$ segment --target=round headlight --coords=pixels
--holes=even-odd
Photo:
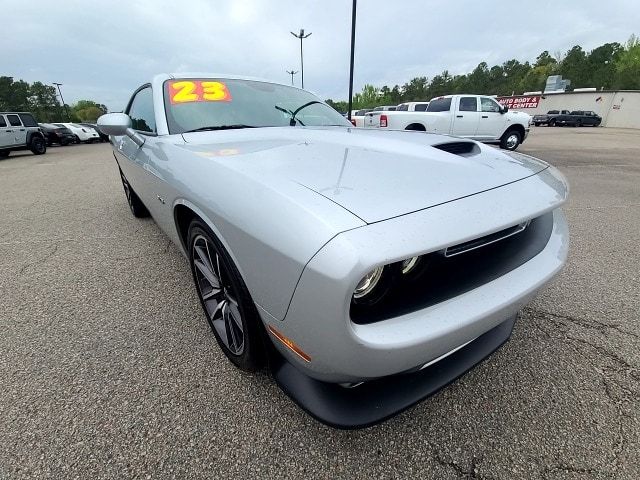
[[[354,290],[353,297],[357,299],[364,297],[372,292],[381,279],[384,267],[377,267],[364,276],[359,282]]]
[[[412,257],[401,262],[401,270],[402,274],[407,274],[414,270],[417,265],[419,261],[420,257]]]

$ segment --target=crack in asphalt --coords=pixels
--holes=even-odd
[[[637,369],[624,359],[603,347],[582,339],[565,334],[563,339],[592,348],[599,356],[606,358],[615,365],[614,367],[602,366],[593,367],[600,374],[604,394],[609,399],[609,403],[616,409],[618,416],[617,430],[616,434],[617,440],[613,450],[613,468],[616,472],[620,470],[621,455],[625,452],[628,441],[625,432],[622,418],[631,418],[623,409],[623,402],[634,403],[637,395],[625,387],[615,376],[626,372],[632,380],[639,381]],[[594,329],[604,335],[607,328],[612,328],[610,325],[595,321],[591,323],[585,320],[574,317],[569,317],[531,308],[526,308],[529,313],[545,315],[553,324],[567,326],[561,322],[561,319],[584,328]],[[595,469],[574,467],[565,465],[559,465],[545,470],[544,474],[559,470],[575,473],[590,474],[603,474],[607,473]],[[550,339],[554,337],[534,319],[532,323],[536,329],[545,334]],[[575,345],[570,347],[579,355],[591,362],[592,360]],[[618,395],[614,394],[613,384],[619,388],[622,394]],[[638,337],[634,333],[630,336]],[[593,323],[599,325],[594,327]],[[557,335],[555,338],[560,339]]]
[[[478,465],[482,458],[478,458],[474,456],[470,459],[470,464],[468,469],[464,469],[461,465],[452,460],[447,460],[443,458],[438,450],[434,446],[430,444],[431,449],[433,453],[433,457],[439,465],[446,467],[451,468],[459,479],[489,480],[491,478],[479,474]]]
[[[576,324],[585,328],[589,328],[597,330],[601,332],[608,329],[612,329],[624,335],[632,336],[632,337],[640,339],[640,335],[621,328],[620,324],[609,324],[605,322],[601,322],[596,320],[587,320],[572,316],[558,314],[531,307],[526,307],[524,311],[541,314],[563,319]]]
[[[53,248],[48,254],[41,259],[37,261],[29,263],[24,264],[21,268],[19,272],[20,275],[24,274],[25,271],[30,267],[38,264],[43,263],[50,259],[58,250],[58,242],[54,243]]]

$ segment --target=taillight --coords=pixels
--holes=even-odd
[[[380,114],[379,125],[382,128],[386,128],[388,124],[388,122],[387,115],[382,114],[381,116]]]
[[[354,119],[350,119],[350,123],[351,122],[353,126],[356,126],[356,121]]]

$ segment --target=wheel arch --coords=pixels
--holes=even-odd
[[[519,124],[512,124],[506,129],[500,138],[502,138],[510,132],[512,131],[516,131],[520,134],[521,138],[521,142],[523,141],[525,134],[525,129],[523,125]]]
[[[423,124],[418,122],[414,122],[406,126],[404,130],[415,131],[421,131],[426,132],[426,128]]]
[[[38,131],[28,131],[27,134],[26,140],[26,144],[29,145],[34,137],[41,137],[46,143],[46,137],[42,132]]]
[[[194,219],[199,220],[206,224],[216,237],[222,244],[232,260],[246,284],[246,277],[239,261],[222,233],[203,211],[191,202],[185,199],[179,199],[174,202],[173,213],[175,226],[183,255],[188,258],[189,254],[189,249],[187,243],[189,226]]]

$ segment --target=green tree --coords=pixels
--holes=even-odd
[[[634,35],[632,35],[622,51],[618,55],[615,61],[615,74],[614,87],[621,89],[640,89],[640,39]]]
[[[28,102],[29,106],[27,110],[31,112],[39,122],[52,122],[59,121],[63,118],[62,109],[57,99],[55,87],[44,84],[40,82],[35,82],[29,86]]]
[[[108,112],[106,106],[102,105],[90,100],[80,100],[71,107],[70,113],[73,121],[86,122],[95,123],[98,117]]]

